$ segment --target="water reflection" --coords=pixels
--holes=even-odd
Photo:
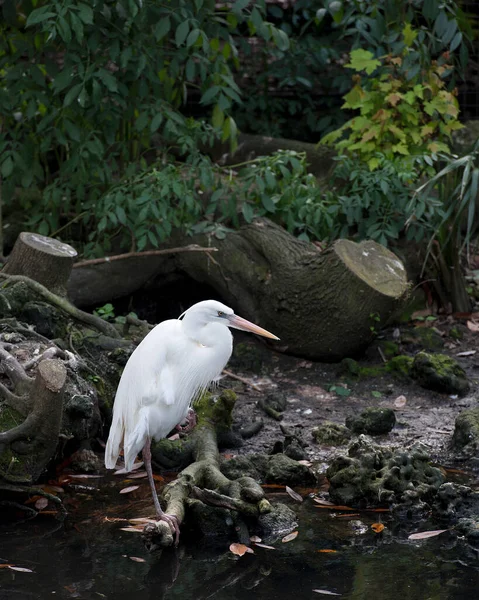
[[[347,519],[336,519],[306,503],[300,509],[300,533],[295,541],[285,544],[275,542],[276,551],[255,548],[255,554],[237,558],[210,543],[190,540],[176,550],[172,549],[153,556],[147,554],[138,535],[120,531],[121,524],[106,522],[101,518],[84,519],[74,524],[69,520],[58,528],[57,522],[42,516],[26,524],[5,528],[1,531],[0,559],[32,569],[35,573],[17,573],[0,568],[0,600],[10,600],[36,598],[142,600],[180,599],[251,600],[252,596],[262,599],[298,600],[322,597],[311,590],[316,589],[334,592],[349,600],[472,600],[478,597],[479,581],[479,560],[476,552],[462,546],[451,533],[414,544],[405,540],[406,534],[393,537],[394,523],[388,523],[384,535],[378,536],[369,530],[375,516],[361,514],[361,519],[368,527],[368,533],[360,535]],[[129,557],[144,558],[145,562],[134,561]],[[337,550],[324,553],[318,550]]]

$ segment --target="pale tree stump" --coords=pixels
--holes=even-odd
[[[0,478],[13,483],[30,483],[36,481],[51,459],[57,447],[61,425],[63,404],[63,396],[67,375],[66,366],[59,359],[45,359],[39,363],[35,379],[32,383],[28,403],[32,406],[31,411],[21,424],[0,434]]]
[[[52,292],[60,296],[66,296],[67,290],[67,284],[73,264],[77,256],[76,250],[71,246],[57,240],[36,233],[22,232],[18,237],[2,273],[13,275],[23,275],[40,283]]]

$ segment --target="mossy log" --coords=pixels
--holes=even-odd
[[[54,454],[58,441],[62,417],[63,401],[63,394],[66,382],[67,372],[65,365],[59,359],[45,359],[39,363],[35,379],[31,381],[31,386],[28,403],[32,408],[25,420],[20,424],[0,433],[0,478],[11,483],[31,483],[37,480]],[[15,418],[10,410],[6,409],[1,414],[0,430],[5,427],[7,415],[15,422]],[[21,414],[21,409],[16,416]]]
[[[392,252],[372,241],[357,243],[346,240],[339,240],[323,253],[315,245],[298,240],[280,227],[266,219],[259,219],[214,244],[219,248],[213,262],[205,257],[191,255],[178,257],[179,268],[196,280],[205,282],[214,287],[225,301],[236,309],[238,313],[259,323],[282,338],[274,347],[289,353],[318,360],[335,361],[358,353],[368,345],[377,331],[402,304],[408,290],[407,276],[403,264]]]
[[[60,296],[66,296],[67,284],[73,264],[77,256],[76,250],[71,246],[52,238],[35,233],[22,232],[18,237],[2,273],[13,275],[23,275],[38,282],[54,293]]]
[[[242,477],[232,480],[223,475],[220,469],[220,459],[217,442],[217,434],[229,429],[231,425],[231,413],[236,401],[236,395],[230,391],[225,391],[217,398],[206,393],[195,406],[197,412],[198,424],[190,436],[193,449],[193,462],[179,473],[177,478],[166,486],[162,495],[165,505],[165,512],[176,516],[179,524],[183,523],[188,507],[198,513],[196,503],[232,511],[232,519],[239,530],[246,529],[241,517],[257,518],[270,511],[271,507],[260,485],[250,477]],[[144,540],[150,550],[171,546],[174,542],[169,525],[163,521],[147,524],[144,531]]]

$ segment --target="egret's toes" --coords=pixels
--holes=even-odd
[[[179,542],[180,531],[177,517],[175,515],[164,513],[158,515],[159,520],[165,521],[168,524],[175,539],[175,546],[178,546]]]

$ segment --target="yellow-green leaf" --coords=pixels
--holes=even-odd
[[[403,29],[404,42],[407,47],[409,47],[412,45],[418,34],[418,32],[413,29],[410,23],[407,23]]]
[[[350,63],[346,64],[345,66],[352,69],[356,71],[365,71],[368,75],[372,74],[375,69],[381,65],[381,62],[377,59],[375,59],[373,54],[369,51],[361,49],[355,49],[350,54]]]

